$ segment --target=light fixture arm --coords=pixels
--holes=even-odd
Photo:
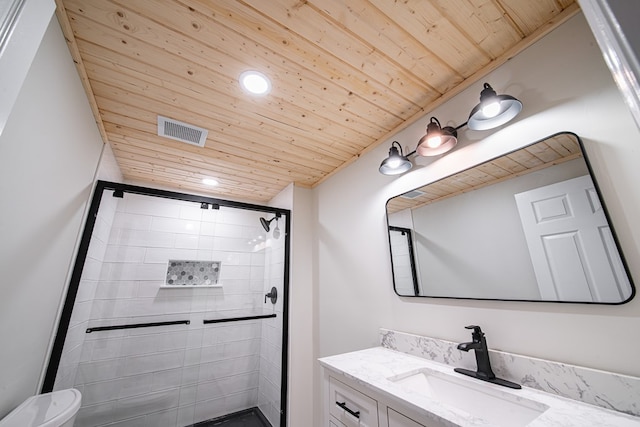
[[[486,101],[490,98],[498,97],[496,92],[491,86],[491,85],[485,82],[483,85],[483,89],[481,92],[480,97],[480,101],[481,103]]]
[[[467,126],[468,122],[465,122],[456,127],[454,129],[457,131],[466,126]]]
[[[397,141],[393,141],[392,143],[392,147],[395,146],[397,146],[399,150],[400,155],[403,156],[403,150],[401,144]]]

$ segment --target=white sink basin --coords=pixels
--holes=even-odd
[[[473,417],[480,418],[496,426],[513,427],[526,426],[550,407],[543,404],[517,396],[517,391],[510,393],[503,392],[498,386],[476,380],[458,377],[455,373],[447,374],[427,369],[422,369],[388,379],[406,390],[445,404],[459,412],[461,411]]]

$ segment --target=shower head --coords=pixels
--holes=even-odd
[[[278,212],[274,217],[269,220],[264,219],[266,218],[260,217],[260,223],[267,233],[268,232],[270,231],[270,223],[275,219],[279,218],[281,216]]]
[[[272,218],[272,219],[267,221],[265,218],[261,217],[260,218],[260,223],[267,233],[268,232],[270,231],[270,223],[277,217]]]

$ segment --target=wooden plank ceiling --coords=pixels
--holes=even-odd
[[[305,187],[313,187],[378,144],[479,79],[579,11],[573,0],[136,0],[57,0],[59,19],[86,90],[104,140],[111,145],[125,178],[143,184],[261,203],[266,202],[291,183]],[[205,148],[194,146],[157,136],[158,114],[209,130]],[[271,77],[273,89],[266,97],[249,97],[237,85],[240,73],[253,68]],[[207,176],[219,180],[219,187],[206,187],[200,181]],[[501,82],[491,82],[499,90]]]

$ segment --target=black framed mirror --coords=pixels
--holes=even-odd
[[[628,302],[636,294],[634,286],[582,143],[578,135],[564,131],[471,168],[389,199],[386,204],[391,260],[395,292],[400,296],[499,300],[617,304]]]

